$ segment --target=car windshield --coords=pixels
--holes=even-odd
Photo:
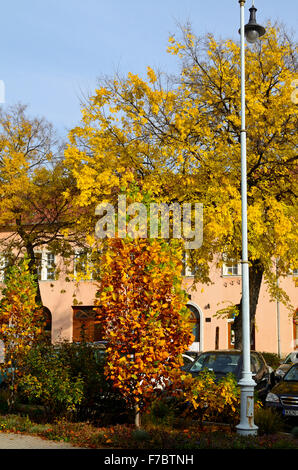
[[[184,366],[188,366],[188,365],[193,363],[194,362],[193,358],[190,357],[186,355],[181,356],[183,357],[183,360]]]
[[[284,381],[297,381],[298,383],[298,367],[296,366],[290,369],[284,377]]]
[[[298,353],[292,353],[294,352],[290,353],[289,353],[287,357],[285,358],[284,362],[285,364],[289,364],[298,362]]]
[[[207,369],[216,373],[222,373],[226,374],[230,372],[235,374],[240,357],[240,354],[216,353],[202,353],[199,357],[189,369],[192,372],[198,372],[204,370],[202,369]]]

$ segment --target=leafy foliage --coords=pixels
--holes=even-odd
[[[104,374],[105,357],[91,345],[86,343],[73,343],[63,342],[55,345],[49,345],[44,343],[37,345],[30,350],[26,357],[23,376],[20,382],[18,390],[18,401],[28,408],[28,413],[34,413],[34,406],[31,412],[30,406],[36,405],[44,410],[47,419],[53,420],[61,415],[70,417],[74,420],[86,420],[94,422],[99,421],[103,424],[119,423],[129,419],[124,400],[118,392],[113,389],[111,382],[107,380]]]
[[[77,230],[72,229],[74,217],[71,205],[63,196],[64,190],[73,188],[73,178],[67,170],[63,161],[62,145],[56,137],[53,126],[43,118],[32,118],[27,114],[25,106],[17,105],[0,111],[0,223],[2,227],[2,234],[0,242],[1,253],[12,265],[25,251],[30,261],[29,266],[31,273],[37,275],[37,260],[35,256],[35,250],[45,247],[53,252],[61,253],[68,258],[73,251],[71,244],[75,240],[78,245],[82,237]],[[36,283],[38,300],[41,304],[41,297],[38,283]]]
[[[182,30],[182,39],[170,37],[168,51],[178,58],[181,68],[180,74],[173,81],[148,67],[146,80],[130,72],[126,78],[117,77],[101,82],[83,109],[82,122],[70,132],[70,141],[65,153],[67,164],[75,179],[78,191],[73,201],[78,207],[89,208],[90,214],[94,213],[94,206],[101,200],[114,201],[121,188],[127,188],[134,179],[143,189],[152,191],[156,199],[163,202],[182,201],[201,202],[204,207],[204,241],[202,247],[192,252],[188,262],[200,268],[195,270],[195,281],[210,282],[209,269],[212,263],[222,266],[221,253],[236,261],[241,259],[240,114],[240,45],[231,40],[217,40],[211,34],[198,39],[188,26]],[[275,262],[278,257],[279,277],[286,276],[297,264],[297,177],[297,106],[292,99],[293,89],[291,85],[297,74],[297,49],[290,37],[283,29],[268,23],[265,36],[246,51],[247,184],[248,208],[248,232],[249,242],[251,317],[253,322],[262,279],[266,281],[271,298],[278,298],[292,311],[291,301],[281,287],[277,288]],[[85,221],[87,226],[94,223],[92,217]]]
[[[255,417],[255,422],[258,427],[258,431],[259,435],[263,435],[274,434],[283,430],[284,428],[284,420],[281,415],[275,410],[271,408],[263,408],[261,407],[256,410]]]
[[[144,408],[147,402],[157,388],[166,386],[168,381],[173,381],[182,364],[181,355],[192,341],[191,329],[188,320],[189,312],[186,307],[187,297],[181,286],[181,248],[176,241],[161,241],[157,239],[128,239],[112,238],[107,240],[107,244],[100,267],[101,273],[97,303],[101,307],[97,309],[98,320],[102,326],[105,337],[108,341],[106,373],[123,395],[129,404]]]
[[[4,376],[10,390],[9,403],[9,407],[13,406],[14,401],[19,382],[24,372],[24,361],[27,354],[35,343],[43,338],[43,310],[36,302],[36,283],[34,278],[29,269],[29,260],[25,257],[16,264],[8,269],[6,275],[6,286],[2,292],[3,297],[0,302],[0,334],[5,346],[5,356],[4,361],[0,366],[0,371]]]
[[[65,412],[68,413],[75,411],[76,405],[80,404],[83,398],[83,380],[80,375],[73,377],[71,373],[71,368],[69,364],[62,360],[57,350],[54,346],[42,345],[31,349],[27,355],[24,372],[20,381],[19,386],[22,395],[28,399],[33,403],[39,403],[45,406],[47,416],[53,417]]]
[[[182,382],[180,390],[177,395],[181,399],[187,404],[186,413],[196,417],[202,422],[203,420],[210,421],[218,421],[219,417],[224,422],[236,423],[239,419],[240,399],[240,390],[237,384],[236,378],[231,374],[218,381],[215,378],[214,374],[209,371],[203,371],[195,378],[188,374],[181,377]]]

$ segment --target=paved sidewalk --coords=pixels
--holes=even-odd
[[[0,449],[79,449],[79,447],[75,447],[68,443],[46,440],[36,436],[27,435],[23,434],[5,433],[0,433]]]

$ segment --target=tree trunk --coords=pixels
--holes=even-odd
[[[21,215],[19,215],[16,218],[17,232],[23,241],[26,249],[29,260],[29,269],[31,273],[35,276],[36,284],[36,303],[41,306],[43,305],[41,295],[40,288],[38,280],[38,275],[36,263],[36,259],[33,246],[31,240],[22,224]]]
[[[31,273],[35,276],[36,284],[36,303],[41,306],[43,305],[41,295],[40,288],[38,280],[38,273],[36,264],[36,260],[34,250],[32,245],[29,241],[26,244],[26,249],[29,260],[29,269]]]
[[[140,429],[141,425],[141,419],[140,410],[138,406],[136,406],[135,409],[135,425],[137,429]]]
[[[252,335],[255,323],[255,318],[256,312],[259,296],[263,275],[264,269],[259,260],[251,262],[249,269],[249,290],[250,312],[250,331],[251,345],[252,343]],[[236,316],[234,321],[235,343],[235,349],[242,349],[242,297],[239,306],[238,304],[239,311],[239,315]]]

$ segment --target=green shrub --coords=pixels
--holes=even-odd
[[[64,343],[59,346],[59,356],[64,364],[69,366],[70,373],[73,378],[80,376],[82,380],[83,390],[83,394],[82,399],[77,407],[76,416],[78,420],[87,420],[100,421],[101,424],[113,424],[126,422],[130,419],[130,415],[124,400],[118,391],[113,388],[112,384],[106,377],[104,373],[105,359],[104,353],[90,344],[82,342],[83,343]]]
[[[265,352],[260,353],[262,354],[268,366],[270,366],[275,370],[281,364],[281,360],[277,353],[276,355],[276,353]]]
[[[72,377],[70,366],[61,360],[54,347],[52,346],[41,345],[30,350],[26,357],[26,367],[27,371],[20,380],[19,389],[20,396],[27,399],[29,403],[35,403],[42,404],[45,408],[47,417],[54,417],[62,414],[74,412],[77,405],[82,401],[83,395],[83,382],[81,376]]]
[[[260,435],[264,435],[274,434],[283,430],[284,424],[282,418],[278,413],[278,412],[273,409],[269,408],[257,408],[255,412],[255,423],[258,427],[258,431]]]
[[[102,424],[111,424],[127,422],[130,418],[125,402],[119,393],[113,389],[112,385],[106,378],[104,374],[104,356],[91,345],[84,343],[79,344],[75,343],[64,342],[57,345],[50,345],[41,344],[30,351],[26,358],[26,364],[27,372],[21,382],[19,390],[19,396],[23,403],[40,404],[46,408],[46,416],[54,418],[66,412],[71,415],[72,419],[98,421]]]
[[[5,430],[12,432],[30,432],[32,424],[31,419],[27,416],[21,416],[14,414],[7,414],[9,415],[0,416],[0,429]]]
[[[9,393],[6,389],[2,388],[1,390],[0,388],[0,413],[4,413],[8,412],[9,407],[8,404],[8,397]]]

